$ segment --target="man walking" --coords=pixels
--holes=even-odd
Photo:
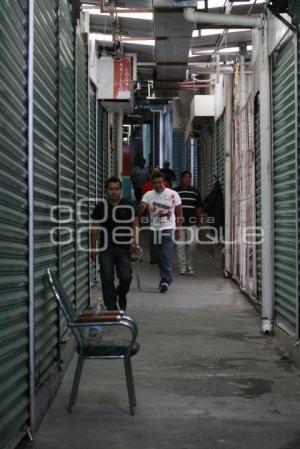
[[[182,207],[184,220],[184,224],[180,230],[180,236],[177,242],[177,253],[179,265],[179,270],[181,275],[190,274],[194,274],[193,258],[197,243],[196,237],[197,227],[202,223],[203,211],[202,200],[200,195],[196,188],[192,187],[191,184],[192,176],[190,171],[183,171],[180,176],[180,185],[173,189],[178,192],[182,202]]]
[[[159,266],[160,278],[159,287],[160,293],[165,293],[173,280],[172,269],[172,261],[174,238],[174,231],[178,238],[176,227],[181,225],[183,219],[182,214],[181,201],[178,193],[171,189],[165,187],[165,176],[160,172],[152,175],[153,189],[149,191],[142,197],[142,201],[139,210],[139,216],[142,216],[143,212],[148,209],[150,217],[154,254]]]
[[[146,161],[143,157],[139,162],[137,166],[133,167],[132,173],[131,175],[131,179],[134,189],[135,194],[135,198],[138,203],[141,201],[142,193],[142,189],[144,185],[149,179],[149,170],[145,166]]]
[[[97,204],[93,212],[92,217],[93,221],[91,233],[91,258],[96,262],[98,236],[100,244],[99,252],[100,274],[102,286],[104,303],[108,310],[117,310],[117,303],[121,310],[126,310],[127,300],[126,296],[129,290],[132,278],[131,257],[131,252],[136,251],[135,237],[137,234],[138,221],[135,215],[135,211],[132,205],[126,200],[121,198],[122,190],[122,183],[118,178],[112,177],[106,181],[105,188],[106,198]],[[115,268],[119,282],[117,289],[114,284]]]

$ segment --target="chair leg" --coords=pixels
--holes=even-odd
[[[131,362],[129,358],[124,358],[124,363],[126,379],[128,395],[129,405],[130,415],[133,416],[134,414],[134,407],[136,404],[136,400],[134,388],[133,377],[132,373]]]
[[[140,265],[139,267],[140,261],[136,261],[136,270],[137,286],[139,291],[141,291],[140,273]]]
[[[129,374],[130,376],[131,383],[132,389],[133,401],[133,405],[136,406],[137,404],[136,400],[135,387],[133,375],[132,368],[131,359],[128,359]]]
[[[72,408],[76,401],[78,390],[79,385],[82,371],[84,361],[84,357],[80,354],[79,354],[76,368],[71,392],[68,407],[68,412],[70,413],[72,412]]]

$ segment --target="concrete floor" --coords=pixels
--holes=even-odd
[[[66,409],[74,368],[74,362],[70,367],[55,401],[38,432],[34,444],[27,444],[23,448],[46,449],[229,449],[300,449],[300,374],[283,354],[274,337],[264,337],[260,332],[260,320],[254,309],[231,281],[222,278],[222,272],[213,258],[206,253],[198,253],[195,276],[181,276],[176,274],[174,283],[167,294],[161,295],[157,289],[158,280],[157,267],[149,264],[146,255],[142,263],[142,292],[137,291],[135,279],[129,297],[128,313],[137,319],[139,325],[141,349],[133,361],[138,406],[134,417],[129,416],[122,361],[88,361],[85,366],[76,405],[70,415]]]

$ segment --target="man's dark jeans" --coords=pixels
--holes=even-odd
[[[173,239],[174,230],[168,229],[169,230],[155,231],[151,231],[151,235],[153,247],[153,252],[154,256],[157,261],[159,266],[160,278],[160,284],[163,283],[171,284],[173,280],[172,269],[172,263],[174,244],[174,237]]]
[[[124,248],[120,246],[108,245],[107,250],[99,252],[100,274],[102,286],[104,303],[108,311],[109,310],[117,310],[117,297],[119,297],[119,305],[122,310],[125,310],[127,301],[126,296],[129,290],[132,278],[131,255],[130,251],[128,247]],[[115,267],[119,283],[118,288],[115,288],[114,281]]]

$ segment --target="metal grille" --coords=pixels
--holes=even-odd
[[[27,193],[27,38],[27,1],[12,2],[7,0],[1,2],[0,17],[1,65],[1,116],[0,149],[0,186],[1,190],[0,209],[1,234],[0,241],[0,290],[1,294],[0,311],[0,338],[1,342],[0,357],[0,413],[1,417],[0,430],[1,448],[13,448],[25,433],[29,415],[28,318],[28,221],[27,212],[28,208]]]
[[[255,226],[255,183],[254,160],[254,135],[253,102],[251,92],[245,92],[245,103],[243,104],[242,83],[239,78],[239,72],[236,72],[235,95],[234,136],[234,144],[232,162],[232,239],[234,242],[232,246],[232,276],[238,283],[241,289],[252,297],[256,297],[256,276],[255,243],[251,239],[247,237],[247,228]],[[245,86],[251,85],[251,75],[245,75]]]
[[[254,125],[255,161],[255,185],[256,213],[256,227],[261,227],[262,224],[261,219],[261,160],[260,128],[260,109],[259,94],[257,94],[255,100],[254,121]],[[259,303],[261,303],[262,293],[262,254],[261,245],[256,245],[256,263],[257,285],[257,293],[256,298]]]
[[[76,35],[76,207],[77,211],[76,216],[76,305],[77,311],[83,310],[89,303],[89,240],[89,206],[88,202],[89,194],[89,151],[88,102],[88,70],[87,47],[82,35],[77,32]]]
[[[35,348],[36,380],[37,390],[46,381],[50,368],[57,357],[57,343],[58,325],[56,305],[52,298],[45,295],[45,273],[47,267],[57,270],[57,246],[51,241],[50,237],[53,224],[50,218],[51,209],[57,205],[58,184],[57,179],[57,164],[58,158],[57,143],[57,74],[57,11],[55,2],[51,0],[37,0],[35,4],[35,10],[34,25],[35,29],[34,42],[35,51],[34,56],[34,133],[33,137],[34,141],[34,264],[35,282],[34,286],[35,306]]]
[[[292,333],[296,332],[297,283],[297,214],[296,191],[297,168],[296,157],[296,135],[295,94],[296,84],[295,75],[296,71],[295,64],[295,47],[294,40],[279,51],[274,62],[272,75],[273,113],[273,183],[274,211],[274,278],[275,312],[277,321],[290,327]]]

